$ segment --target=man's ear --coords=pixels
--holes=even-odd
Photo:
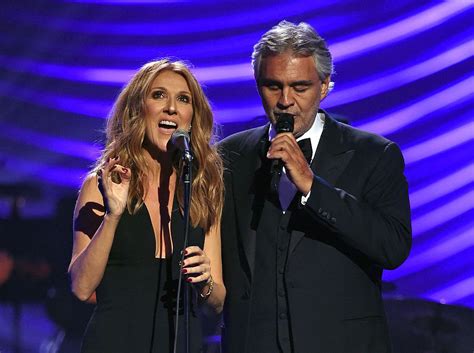
[[[328,76],[323,82],[322,80],[321,87],[321,100],[322,100],[328,95],[329,91],[330,80],[330,76]]]

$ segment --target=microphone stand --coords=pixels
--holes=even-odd
[[[182,157],[183,163],[182,177],[184,188],[184,233],[184,242],[183,249],[181,253],[181,257],[176,304],[176,320],[175,327],[174,348],[173,352],[177,353],[177,348],[179,321],[179,317],[181,289],[183,287],[184,296],[183,297],[184,322],[185,328],[185,352],[189,353],[189,348],[190,326],[189,322],[190,304],[189,297],[190,299],[190,286],[188,282],[182,282],[183,277],[182,268],[185,257],[185,250],[188,244],[188,239],[190,220],[189,214],[191,202],[192,182],[192,165],[193,157],[189,150],[185,150]]]

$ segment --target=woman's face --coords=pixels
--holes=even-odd
[[[167,151],[167,144],[175,130],[180,129],[188,131],[190,127],[193,115],[193,108],[191,91],[184,77],[179,74],[169,70],[165,70],[158,75],[154,80],[145,101],[145,112],[146,138],[148,142],[159,150],[165,152]]]

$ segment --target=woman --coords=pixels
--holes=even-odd
[[[171,352],[173,347],[177,281],[180,269],[180,253],[184,243],[183,188],[179,176],[182,161],[174,149],[167,144],[176,128],[189,131],[194,158],[193,167],[192,198],[190,212],[191,228],[182,271],[195,290],[197,299],[192,301],[190,320],[191,352],[200,352],[201,334],[197,309],[199,305],[220,313],[225,297],[225,289],[222,279],[219,226],[223,200],[222,163],[215,149],[210,146],[213,127],[213,119],[209,104],[198,82],[182,62],[164,59],[145,64],[124,88],[117,100],[108,121],[106,147],[93,170],[82,185],[75,209],[74,242],[72,258],[69,269],[74,294],[81,300],[87,300],[96,292],[97,306],[86,331],[81,351],[104,353],[130,353]]]

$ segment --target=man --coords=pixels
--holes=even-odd
[[[226,166],[225,177],[226,194],[222,223],[223,270],[227,293],[224,315],[223,347],[226,353],[272,353],[279,352],[310,353],[378,353],[391,352],[380,289],[382,270],[396,268],[407,258],[411,244],[410,212],[406,179],[403,174],[404,162],[399,148],[391,141],[337,122],[318,106],[326,96],[331,87],[332,58],[324,40],[306,23],[297,25],[284,21],[265,33],[255,46],[252,58],[257,87],[270,123],[265,126],[238,133],[223,140],[220,145]],[[275,124],[283,112],[294,116],[294,132],[277,133]],[[282,162],[283,169],[277,192],[271,187],[272,169],[276,166],[272,161]],[[309,139],[311,145],[308,162],[296,141]]]

